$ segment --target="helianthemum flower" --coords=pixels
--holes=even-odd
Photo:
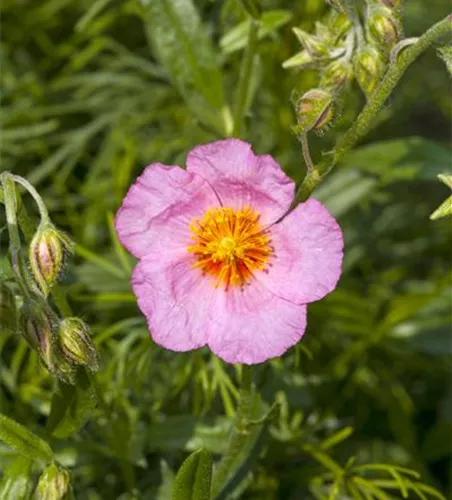
[[[153,338],[158,344],[175,351],[186,351],[208,345],[212,351],[227,362],[255,364],[280,355],[300,340],[306,327],[306,304],[320,299],[333,290],[340,276],[343,251],[343,241],[340,227],[322,204],[312,198],[286,215],[294,197],[294,184],[270,155],[256,156],[248,143],[233,138],[196,147],[187,156],[187,169],[159,164],[148,166],[129,191],[116,217],[116,227],[120,240],[131,253],[140,259],[133,273],[132,284],[140,308],[145,315]]]

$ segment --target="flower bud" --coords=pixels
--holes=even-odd
[[[30,244],[29,253],[29,259],[32,272],[39,287],[44,296],[48,295],[50,287],[55,283],[63,267],[65,254],[66,250],[70,250],[71,244],[68,238],[59,231],[49,222],[45,222],[40,224]]]
[[[301,97],[297,104],[297,112],[298,128],[300,132],[306,132],[314,129],[319,130],[331,121],[333,115],[332,108],[332,96],[330,93],[320,89],[311,89]]]
[[[352,24],[350,18],[344,13],[335,11],[331,11],[330,15],[328,17],[327,25],[330,30],[334,35],[335,40],[338,40],[348,31]]]
[[[87,325],[80,319],[75,317],[65,318],[60,324],[58,330],[58,344],[62,355],[70,364],[82,365],[93,371],[98,370],[98,358],[97,353],[91,341],[89,329]]]
[[[5,283],[1,282],[0,285],[0,332],[3,333],[3,332],[14,333],[18,330],[18,322],[19,314],[17,308],[15,299],[12,291],[9,286]]]
[[[27,299],[22,308],[22,335],[32,348],[39,352],[41,358],[49,371],[53,372],[54,368],[53,352],[54,348],[54,314],[46,304],[41,303],[37,300]]]
[[[372,46],[368,45],[359,49],[355,55],[354,62],[354,73],[357,81],[366,96],[370,95],[376,87],[383,75],[385,69],[385,65],[378,50]]]
[[[345,59],[341,58],[330,63],[325,69],[322,75],[320,82],[320,86],[333,92],[338,91],[342,87],[351,81],[353,77],[353,70],[350,63]]]
[[[367,23],[367,27],[369,35],[381,48],[389,52],[399,39],[401,30],[400,25],[397,19],[389,8],[382,6],[371,6],[368,8]]]
[[[62,500],[69,499],[71,494],[70,489],[70,476],[69,472],[60,469],[56,464],[52,463],[46,467],[39,478],[34,497],[37,500]]]
[[[320,37],[312,35],[296,27],[292,29],[295,35],[296,35],[300,42],[309,54],[314,58],[319,58],[324,57],[328,55],[328,43]]]

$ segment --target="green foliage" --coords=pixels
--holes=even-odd
[[[172,496],[173,500],[210,500],[212,469],[213,464],[211,454],[203,450],[198,450],[190,455],[184,462],[180,468],[175,478],[173,486],[173,492]]]
[[[221,138],[232,130],[231,111],[250,25],[238,1],[43,0],[38,2],[3,1],[1,6],[2,168],[27,178],[40,192],[55,224],[75,240],[74,256],[51,294],[50,304],[64,316],[80,316],[93,330],[93,342],[100,355],[100,368],[96,374],[77,373],[75,386],[53,380],[21,336],[0,321],[1,384],[1,498],[29,498],[45,463],[56,460],[70,472],[76,499],[171,499],[176,473],[188,453],[203,449],[217,462],[226,449],[238,399],[236,369],[219,361],[206,350],[175,354],[158,347],[150,340],[145,321],[138,311],[129,281],[134,261],[119,244],[113,229],[113,217],[127,189],[146,164],[156,161],[183,165],[186,153],[196,144]],[[436,175],[450,174],[448,74],[432,49],[408,71],[363,145],[351,152],[314,193],[339,220],[345,236],[344,272],[336,292],[309,307],[308,329],[302,342],[281,358],[257,367],[255,380],[261,399],[256,406],[249,437],[244,441],[222,491],[225,498],[264,499],[377,499],[450,497],[452,387],[450,381],[450,219],[428,220],[446,194]],[[300,50],[291,27],[312,33],[329,12],[323,1],[297,2],[265,0],[256,53],[252,64],[243,138],[251,141],[256,152],[272,154],[297,183],[304,176],[299,143],[290,130],[296,121],[289,99],[293,88],[301,95],[319,84],[317,72],[284,70],[281,64]],[[351,87],[341,112],[328,131],[310,142],[312,156],[317,159],[354,121],[365,100],[357,88]],[[450,11],[448,1],[405,2],[405,33],[415,37]],[[6,307],[20,308],[20,291],[13,280],[3,208],[0,204],[0,278],[16,298]],[[18,224],[25,254],[38,224],[37,212],[28,195],[18,196]]]

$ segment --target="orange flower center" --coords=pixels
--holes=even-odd
[[[208,210],[201,219],[192,219],[190,226],[192,233],[193,244],[187,247],[188,252],[194,254],[197,260],[194,266],[200,268],[203,274],[216,278],[217,287],[223,285],[227,288],[232,285],[243,286],[253,275],[253,271],[264,269],[271,253],[270,240],[268,234],[261,226],[259,222],[259,214],[249,207],[239,210],[223,207]]]

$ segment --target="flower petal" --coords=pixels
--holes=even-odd
[[[168,349],[176,351],[185,351],[198,348],[206,344],[207,338],[206,326],[209,322],[209,307],[216,290],[211,281],[202,276],[199,270],[191,267],[193,262],[185,252],[173,252],[169,253],[148,255],[138,263],[133,273],[132,280],[133,291],[137,297],[139,307],[146,317],[151,334],[155,342]]]
[[[313,199],[299,205],[279,223],[271,227],[271,244],[274,249],[274,256],[270,261],[270,266],[266,271],[256,273],[256,278],[266,286],[270,291],[283,298],[297,304],[307,303],[321,299],[335,288],[340,276],[343,254],[343,238],[341,229],[336,220],[321,203]]]
[[[266,226],[274,222],[284,215],[291,205],[294,195],[294,183],[283,171],[270,155],[255,156],[249,143],[236,139],[227,139],[196,147],[187,156],[187,170],[193,172],[206,179],[214,189],[224,206],[240,209],[247,205],[260,212],[262,224]]]
[[[243,288],[218,289],[211,306],[212,312],[210,321],[208,343],[212,351],[228,363],[256,364],[281,355],[289,348],[294,345],[301,339],[306,327],[306,306],[293,304],[278,297],[269,292],[261,283],[254,281]]]
[[[168,166],[156,163],[146,167],[143,173],[130,188],[116,216],[115,224],[118,236],[125,247],[134,255],[139,258],[159,249],[179,248],[189,244],[190,237],[189,224],[191,218],[202,216],[206,209],[215,206],[220,206],[217,196],[207,182],[201,177],[175,166]]]

